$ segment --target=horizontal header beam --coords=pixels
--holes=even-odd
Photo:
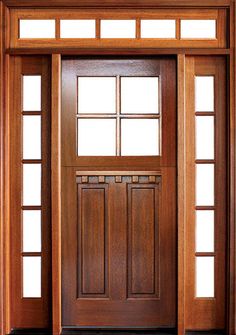
[[[182,7],[180,6],[189,7],[222,7],[229,6],[232,1],[228,0],[102,0],[104,1],[98,0],[53,0],[49,1],[45,0],[3,0],[4,4],[9,7],[36,7],[40,8],[42,7],[46,8],[57,7],[95,7],[99,8],[116,7],[130,8],[128,7],[137,8],[144,8],[157,7],[155,8],[164,7]]]

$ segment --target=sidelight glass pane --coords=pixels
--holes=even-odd
[[[95,20],[89,20],[83,19],[85,20],[60,20],[60,37],[63,38],[95,38],[96,36],[96,25]]]
[[[23,213],[23,252],[41,252],[41,211],[39,210],[24,210]]]
[[[176,24],[175,20],[141,20],[141,38],[175,38],[176,36]]]
[[[25,256],[27,257],[23,257],[23,297],[26,298],[40,298],[41,296],[41,257],[37,256],[31,257],[33,256]]]
[[[136,20],[101,20],[101,38],[135,38],[136,36]]]
[[[195,79],[195,111],[198,112],[213,112],[214,110],[214,77],[212,76],[196,76]]]
[[[25,19],[21,19],[20,21],[19,28],[20,26],[19,37],[22,38],[55,38],[55,20],[45,20],[37,19],[39,20]]]
[[[181,38],[190,39],[215,39],[216,37],[216,20],[212,20],[208,19],[210,20],[181,20]]]
[[[116,120],[112,119],[78,119],[78,156],[116,156]]]
[[[23,159],[41,159],[41,116],[35,115],[32,115],[28,116],[23,116]]]
[[[123,119],[121,122],[121,155],[126,156],[146,156],[159,155],[159,119]]]
[[[26,206],[40,206],[41,204],[41,164],[23,164],[23,205]]]
[[[131,113],[129,114],[138,113],[147,114],[147,113],[151,114],[155,114],[159,113],[159,77],[121,77],[121,112],[124,113]]]
[[[39,75],[34,76],[24,75],[23,78],[23,111],[41,111],[41,76],[37,76]]]
[[[213,206],[214,204],[214,164],[196,164],[196,205],[199,206]]]
[[[201,298],[214,297],[214,257],[210,257],[209,256],[205,257],[196,257],[196,297],[197,297]]]
[[[197,210],[196,213],[196,252],[214,252],[214,211],[212,210]]]
[[[78,113],[116,113],[116,77],[78,77]]]
[[[214,117],[212,116],[196,116],[196,159],[214,159]]]

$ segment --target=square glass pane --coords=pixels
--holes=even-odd
[[[214,257],[210,257],[206,256],[207,257],[196,257],[196,297],[201,298],[209,298],[214,297]]]
[[[121,156],[150,156],[159,155],[159,119],[122,119],[121,124]]]
[[[23,205],[26,206],[40,206],[41,204],[41,164],[23,164]]]
[[[60,20],[60,37],[63,38],[95,38],[96,36],[96,27],[95,20],[89,20],[83,19],[85,20]]]
[[[196,76],[195,79],[195,111],[198,112],[213,112],[214,110],[214,77],[212,76]]]
[[[90,114],[103,113],[116,113],[116,77],[78,77],[78,113],[86,113]]]
[[[155,114],[159,113],[159,77],[121,77],[121,113],[127,113],[134,114],[132,113],[151,114]]]
[[[78,156],[116,156],[116,120],[112,119],[78,119]]]
[[[41,116],[35,115],[25,116],[24,114],[23,119],[23,159],[41,159]]]
[[[22,38],[55,38],[55,20],[43,20],[39,19],[37,20],[25,19],[21,19],[20,22],[20,28],[19,37]]]
[[[175,38],[176,36],[176,24],[175,20],[141,20],[141,38]]]
[[[23,78],[23,111],[41,111],[41,76],[37,76],[39,75],[34,76],[24,75]]]
[[[101,20],[101,38],[135,38],[136,36],[136,20]]]
[[[27,257],[23,257],[23,297],[26,298],[40,298],[41,296],[41,257],[37,256],[25,256]]]
[[[212,116],[196,116],[196,159],[214,159],[214,117]]]
[[[196,213],[196,252],[214,252],[214,211],[212,210],[197,210]]]
[[[39,210],[24,210],[23,213],[23,252],[41,252],[41,211]]]
[[[216,37],[216,20],[181,20],[181,38],[190,39],[195,39],[193,38],[200,39],[215,39]]]
[[[213,206],[214,204],[214,164],[196,164],[196,206]]]

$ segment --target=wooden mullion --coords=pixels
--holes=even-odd
[[[120,76],[117,76],[116,79],[116,110],[117,114],[116,125],[116,154],[117,156],[121,156],[121,122],[120,118],[121,112],[121,80]]]

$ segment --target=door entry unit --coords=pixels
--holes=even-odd
[[[78,334],[109,333],[156,334],[165,332],[181,335],[196,332],[213,332],[231,335],[236,334],[235,319],[235,100],[235,2],[226,0],[210,1],[160,1],[108,1],[104,4],[94,1],[63,1],[41,2],[7,0],[1,2],[1,56],[0,60],[1,94],[1,193],[0,268],[1,334]]]

